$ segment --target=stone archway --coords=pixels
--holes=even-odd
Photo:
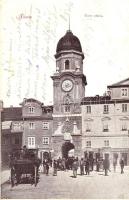
[[[75,149],[75,148],[74,144],[69,141],[65,141],[62,146],[62,157],[67,158],[68,158],[68,154],[70,150]]]

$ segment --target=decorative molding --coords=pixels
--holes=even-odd
[[[53,82],[53,86],[56,87],[58,87],[60,83],[60,81],[55,81],[57,82]]]
[[[87,118],[83,121],[94,121],[94,120],[90,118]]]
[[[129,120],[129,117],[124,116],[119,119],[120,120]]]
[[[78,116],[82,117],[82,114],[58,114],[60,115],[56,114],[52,114],[53,117],[71,117],[76,116],[74,117]]]
[[[111,120],[111,118],[109,117],[104,117],[100,120],[104,121]]]

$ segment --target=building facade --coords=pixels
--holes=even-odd
[[[53,114],[53,131],[52,142],[53,146],[54,154],[60,156],[68,156],[63,154],[63,149],[67,148],[67,144],[69,141],[71,145],[70,149],[74,147],[75,155],[80,156],[81,154],[81,138],[82,128],[81,105],[81,100],[85,95],[86,76],[83,73],[83,62],[84,56],[81,45],[79,39],[75,36],[73,34],[69,29],[64,36],[60,39],[57,45],[55,57],[56,61],[56,73],[51,77],[53,81],[53,109],[54,107]],[[67,152],[64,150],[65,154]]]
[[[17,149],[21,148],[22,144],[23,128],[22,112],[22,108],[20,107],[13,107],[5,108],[3,107],[1,114],[2,125],[1,126],[2,130],[1,135],[1,151],[2,167],[6,167],[9,163],[9,156],[13,149]]]
[[[27,148],[31,149],[35,148],[38,149],[38,155],[41,159],[43,162],[43,159],[46,154],[50,154],[52,149],[51,148],[51,140],[53,129],[53,122],[52,118],[53,106],[44,106],[44,104],[34,99],[24,99],[22,103],[21,102],[22,108],[22,113],[24,132],[23,130],[22,144],[26,145]]]
[[[94,97],[85,97],[82,101],[82,147],[83,151],[92,151],[97,153],[98,151],[105,156],[105,154],[108,154],[112,162],[114,158],[120,159],[123,157],[126,165],[129,164],[129,78],[118,83],[108,86],[108,95],[102,96],[98,95]]]
[[[91,152],[95,154],[100,153],[103,157],[108,154],[112,162],[114,157],[118,159],[124,156],[125,164],[129,164],[129,78],[120,82],[107,87],[108,93],[103,96],[96,95],[95,97],[85,97],[85,87],[87,84],[86,77],[83,73],[83,67],[84,53],[83,55],[81,44],[78,38],[69,30],[59,41],[57,45],[55,57],[56,65],[55,73],[51,77],[53,81],[53,106],[47,106],[35,99],[24,99],[19,108],[3,108],[2,113],[2,161],[7,159],[7,156],[13,148],[21,148],[24,144],[29,148],[38,148],[39,156],[43,161],[44,156],[49,155],[53,157],[67,157],[69,154],[80,157],[84,156],[86,152]]]

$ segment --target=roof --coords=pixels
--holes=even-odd
[[[109,104],[124,103],[129,103],[129,100],[127,99],[116,99],[118,100],[111,99],[111,96],[107,95],[102,96],[96,95],[97,96],[84,97],[81,102],[81,105],[85,105],[96,104]]]
[[[108,86],[107,85],[108,88],[119,87],[129,87],[129,78],[128,78],[126,79],[125,79],[121,81]]]
[[[69,29],[64,36],[60,39],[57,45],[56,51],[57,53],[61,51],[68,50],[73,50],[77,51],[82,52],[82,48],[80,42],[80,40],[74,35],[73,34]]]
[[[96,96],[84,97],[81,102],[82,105],[88,104],[91,103],[91,104],[96,103],[96,104],[100,103],[104,103],[111,100],[111,97],[106,95],[105,96],[101,96],[97,95]]]
[[[19,104],[22,105],[23,105],[27,103],[36,103],[40,105],[42,105],[44,104],[39,101],[33,98],[27,98],[29,99],[25,98],[24,98],[22,103]]]
[[[2,121],[18,120],[22,120],[22,107],[6,107],[8,108],[3,108],[2,115]]]

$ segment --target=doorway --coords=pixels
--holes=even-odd
[[[74,151],[75,148],[74,144],[69,141],[65,141],[62,146],[62,158],[66,158],[66,160],[69,156],[70,151],[73,149]]]

